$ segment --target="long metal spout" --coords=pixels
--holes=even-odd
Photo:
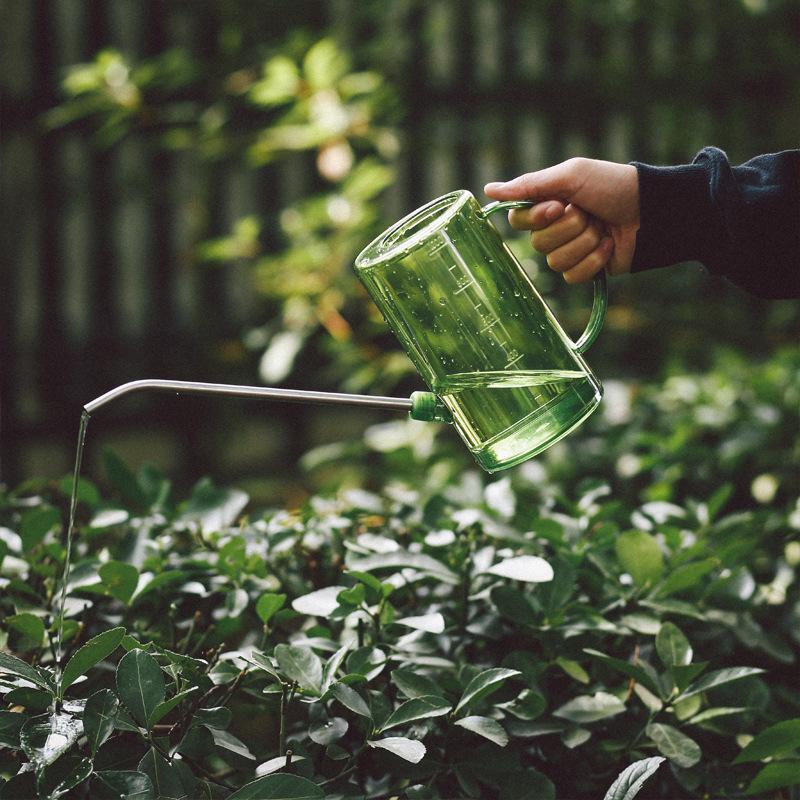
[[[124,395],[138,391],[151,390],[183,394],[216,395],[329,405],[349,405],[411,412],[415,404],[411,398],[376,396],[273,388],[267,387],[156,379],[142,379],[123,384],[107,392],[84,405],[85,412],[91,414],[111,402]]]

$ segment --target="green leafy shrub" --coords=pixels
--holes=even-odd
[[[297,510],[247,511],[247,494],[202,480],[178,503],[166,478],[147,466],[135,474],[109,452],[105,458],[106,487],[81,481],[76,554],[69,582],[61,688],[54,677],[53,610],[62,568],[64,503],[72,482],[31,482],[1,494],[3,641],[0,656],[0,771],[7,780],[0,797],[425,798],[620,798],[785,797],[800,784],[800,701],[798,693],[800,518],[797,445],[798,353],[787,350],[757,368],[729,357],[705,377],[675,376],[661,386],[612,386],[603,410],[586,429],[543,457],[497,478],[472,469],[450,430],[399,421],[368,430],[364,440],[308,454],[309,478],[328,483],[329,491],[314,494]]]

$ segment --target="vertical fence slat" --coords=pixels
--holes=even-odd
[[[65,335],[73,350],[80,351],[85,345],[91,333],[92,311],[91,249],[92,221],[89,169],[92,155],[90,142],[78,135],[69,135],[59,149],[63,186],[63,200],[59,230],[62,277],[59,288],[59,299]]]
[[[109,266],[114,276],[114,292],[113,301],[116,330],[123,341],[134,343],[143,339],[150,322],[150,298],[157,289],[150,280],[149,263],[150,219],[148,213],[148,199],[142,185],[142,176],[147,172],[142,142],[134,138],[127,138],[118,145],[113,157],[113,181],[115,206],[112,235],[114,264]]]

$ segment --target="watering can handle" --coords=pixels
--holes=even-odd
[[[606,272],[603,268],[593,279],[594,290],[592,307],[589,320],[583,333],[576,342],[571,342],[574,350],[581,354],[585,353],[598,336],[604,321],[608,305]],[[494,213],[505,209],[531,207],[534,203],[530,201],[495,201],[483,207],[480,214],[483,218],[487,218]]]

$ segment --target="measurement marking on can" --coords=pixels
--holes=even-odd
[[[492,328],[498,324],[499,320],[493,320],[479,330],[479,333],[482,333]]]
[[[458,295],[464,291],[475,282],[473,278],[470,281],[463,286],[458,289],[454,292],[454,295]]]
[[[512,366],[518,361],[523,358],[523,354],[520,354],[515,358],[507,363],[505,366],[506,369]]]

